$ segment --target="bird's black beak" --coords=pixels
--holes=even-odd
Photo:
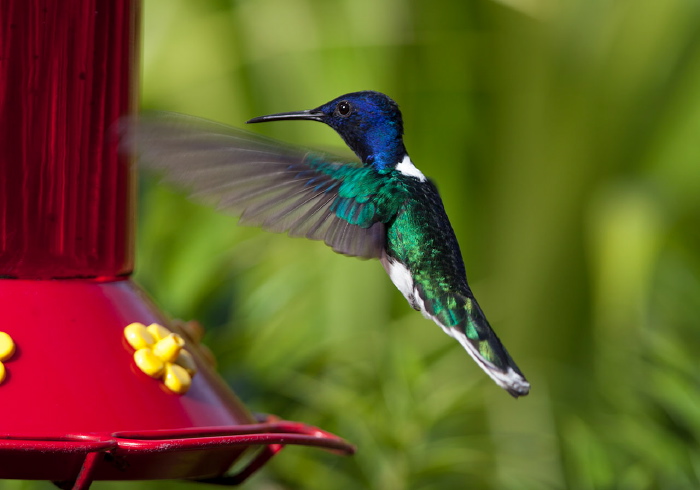
[[[281,113],[280,113],[256,117],[251,119],[246,122],[247,124],[281,120],[310,120],[322,122],[324,113],[316,109],[302,111]]]

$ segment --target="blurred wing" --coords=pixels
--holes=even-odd
[[[126,153],[139,155],[139,165],[162,174],[165,181],[190,190],[194,198],[241,217],[240,224],[259,226],[266,230],[323,241],[339,253],[364,258],[379,258],[384,245],[385,231],[383,223],[378,220],[372,198],[372,186],[348,185],[366,177],[370,171],[356,163],[344,163],[339,159],[326,154],[307,151],[247,132],[196,118],[174,114],[161,114],[125,120],[120,127],[121,147]]]

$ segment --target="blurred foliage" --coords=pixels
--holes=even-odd
[[[222,375],[251,409],[317,425],[359,445],[357,456],[343,458],[307,448],[288,447],[243,487],[254,489],[669,489],[700,488],[700,254],[700,3],[692,0],[466,0],[242,0],[238,1],[144,0],[143,107],[197,114],[238,126],[256,115],[314,107],[345,92],[367,89],[384,91],[400,103],[406,124],[406,143],[414,162],[437,182],[463,251],[471,285],[496,330],[532,384],[532,394],[516,402],[484,375],[459,345],[409,307],[378,264],[339,256],[323,245],[236,226],[236,220],[192,203],[147,179],[140,190],[137,279],[173,317],[199,318],[209,329],[205,340],[217,355]],[[319,124],[292,122],[257,126],[254,130],[309,146],[335,147],[343,144],[331,129]],[[95,483],[94,488],[195,488],[194,483]],[[36,488],[27,482],[6,482],[1,488]]]

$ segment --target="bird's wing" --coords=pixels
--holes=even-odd
[[[385,231],[373,199],[379,179],[372,179],[372,169],[318,152],[308,151],[251,133],[196,118],[175,114],[155,114],[123,121],[119,126],[120,146],[127,153],[139,155],[139,165],[162,174],[165,181],[190,190],[194,198],[240,216],[241,224],[259,226],[266,230],[323,241],[338,253],[365,258],[379,258],[385,242]]]

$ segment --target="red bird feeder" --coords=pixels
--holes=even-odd
[[[188,330],[171,324],[170,331],[144,325],[169,323],[129,277],[133,265],[134,173],[126,161],[117,156],[116,143],[110,141],[109,128],[132,108],[139,12],[138,0],[2,0],[0,9],[0,380],[0,479],[50,479],[63,488],[87,488],[93,480],[121,480],[186,478],[226,484],[240,483],[286,444],[315,446],[350,455],[355,449],[337,436],[303,424],[253,417],[217,375]],[[223,475],[251,447],[258,451],[235,476]],[[137,336],[125,336],[125,327],[132,324]]]

